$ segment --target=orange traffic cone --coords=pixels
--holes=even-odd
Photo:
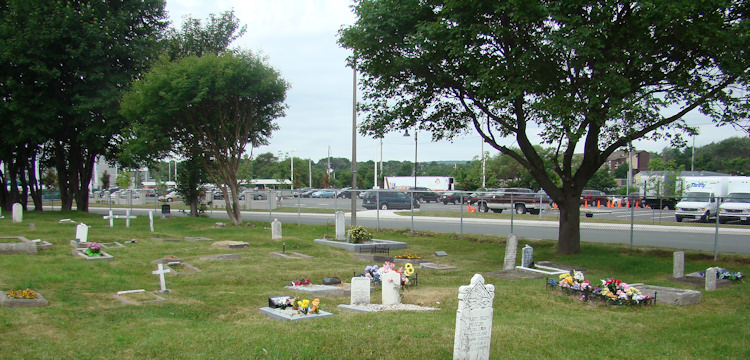
[[[650,206],[649,205],[645,205],[645,209],[650,209]]]
[[[619,201],[617,205],[617,208],[621,208],[622,206],[622,201]]]
[[[640,202],[636,201],[635,206],[635,208],[639,208],[640,206],[639,207],[639,203]]]
[[[467,204],[467,212],[473,212],[472,209],[471,204]]]
[[[556,203],[553,203],[553,209],[557,209],[558,207]]]
[[[585,201],[584,208],[588,208],[588,203],[589,202]]]
[[[597,201],[597,208],[600,209],[601,207],[601,201],[599,201],[601,200]]]

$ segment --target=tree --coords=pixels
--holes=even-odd
[[[201,199],[205,194],[202,184],[208,181],[203,166],[199,160],[194,158],[191,158],[181,162],[178,171],[176,182],[177,184],[176,189],[183,197],[183,201],[190,206],[190,216],[195,217],[199,217],[199,204]]]
[[[430,131],[435,141],[475,130],[489,145],[520,163],[561,208],[557,252],[567,254],[580,252],[580,216],[579,201],[582,190],[609,155],[636,139],[668,137],[679,143],[681,130],[691,131],[681,119],[690,111],[699,110],[721,125],[747,120],[748,57],[743,55],[748,47],[746,4],[740,1],[641,2],[608,0],[594,1],[475,1],[361,0],[354,4],[356,23],[341,30],[339,44],[355,52],[351,62],[361,75],[364,119],[360,131],[378,138],[386,132],[414,128]],[[554,148],[552,159],[545,159],[532,145],[538,135],[539,141]],[[513,135],[521,153],[515,152],[500,140]],[[546,170],[550,167],[560,179],[558,185]],[[583,150],[580,162],[574,161],[576,152]]]
[[[110,175],[106,169],[102,174],[100,180],[102,189],[108,189],[110,186]]]
[[[604,192],[610,192],[617,187],[617,183],[613,175],[605,168],[601,168],[588,180],[586,187],[588,189],[600,190]]]
[[[122,189],[126,189],[130,187],[131,183],[131,178],[130,173],[126,171],[122,171],[117,177],[116,182],[118,186]]]
[[[193,157],[200,160],[212,181],[218,185],[224,195],[228,215],[233,224],[238,225],[242,222],[238,199],[238,168],[246,146],[256,147],[265,144],[272,131],[277,128],[273,120],[283,115],[285,97],[288,84],[280,77],[278,72],[266,64],[258,57],[247,52],[237,54],[207,55],[200,57],[188,57],[174,62],[160,64],[133,84],[133,89],[123,97],[122,111],[125,116],[140,125],[159,129],[160,136],[171,141],[169,149],[180,149],[186,157]]]

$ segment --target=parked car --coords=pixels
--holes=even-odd
[[[343,188],[338,191],[336,196],[339,198],[351,198],[353,193],[357,196],[362,192],[357,190],[352,190],[352,188],[350,187],[346,187],[344,188]]]
[[[466,202],[473,205],[474,204],[480,199],[491,193],[487,191],[479,191],[477,192],[472,193],[466,197]]]
[[[420,206],[419,201],[411,198],[406,193],[399,191],[384,191],[371,190],[364,192],[363,201],[363,207],[367,209],[374,209],[378,208],[383,210],[394,209],[412,209],[410,208],[418,209]]]
[[[456,204],[462,203],[462,197],[465,203],[468,196],[465,193],[457,191],[448,191],[444,192],[439,196],[438,201],[442,202],[445,206],[449,203]]]
[[[315,192],[314,192],[309,196],[312,198],[333,198],[336,196],[336,192],[332,190],[319,190]]]
[[[518,214],[524,214],[528,212],[532,214],[539,214],[540,211],[550,208],[551,204],[551,199],[538,193],[526,188],[503,188],[491,192],[477,200],[478,210],[484,212],[492,211],[500,214],[504,210],[511,210]]]
[[[424,202],[428,203],[431,201],[437,202],[438,200],[439,194],[432,190],[425,187],[413,187],[409,189],[408,195],[412,195],[420,202]]]
[[[255,189],[249,189],[251,190],[246,190],[241,193],[238,198],[238,200],[243,201],[245,200],[247,196],[249,196],[251,200],[267,200],[267,193],[263,191]]]
[[[583,190],[580,200],[580,205],[584,205],[587,204],[591,206],[595,206],[599,203],[606,205],[609,199],[607,194],[602,191],[598,190]]]
[[[182,195],[175,191],[172,191],[167,194],[159,197],[158,200],[164,202],[182,201]]]

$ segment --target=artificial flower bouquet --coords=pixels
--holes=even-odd
[[[311,302],[306,299],[296,301],[296,306],[293,308],[300,314],[308,315],[309,314],[319,314],[319,307],[320,301],[317,297]]]
[[[88,257],[96,257],[101,256],[101,245],[96,242],[91,242],[86,248],[84,251]]]
[[[405,253],[406,254],[396,255],[395,258],[400,259],[404,259],[417,260],[422,259],[419,255],[415,254]]]
[[[743,281],[744,275],[740,272],[731,272],[726,269],[721,267],[717,267],[717,279],[725,279],[733,281]],[[699,273],[701,277],[705,277],[706,273],[703,272],[699,272]]]
[[[291,281],[290,284],[292,286],[301,286],[310,285],[311,283],[312,282],[308,279],[300,279],[302,280]]]
[[[349,241],[352,243],[362,243],[372,240],[373,236],[367,229],[360,225],[359,225],[352,228],[349,232]]]
[[[6,290],[6,294],[9,299],[36,299],[37,297],[37,293],[30,289],[20,290],[11,290]]]
[[[575,270],[571,273],[560,274],[557,282],[554,278],[549,278],[547,284],[549,288],[558,288],[564,292],[569,293],[581,294],[578,300],[587,301],[593,298],[600,298],[613,305],[638,305],[647,304],[652,301],[653,297],[649,295],[644,295],[636,288],[618,279],[610,278],[601,281],[601,285],[595,286],[585,279],[582,272]]]

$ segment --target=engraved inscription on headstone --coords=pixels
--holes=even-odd
[[[351,295],[351,299],[350,304],[370,304],[370,290],[371,282],[369,278],[363,277],[355,277],[351,279],[351,285],[350,289]]]
[[[673,252],[673,278],[680,278],[684,277],[684,265],[685,255],[683,251]]]
[[[533,262],[533,248],[527,244],[522,250],[522,267],[529,267]]]
[[[517,252],[518,238],[516,234],[510,234],[506,242],[506,248],[504,262],[503,266],[503,270],[514,270],[516,261]]]
[[[484,283],[484,279],[480,274],[476,274],[472,277],[470,285],[459,287],[459,300],[454,341],[454,360],[483,359],[489,359],[492,327],[494,290],[494,285]]]

